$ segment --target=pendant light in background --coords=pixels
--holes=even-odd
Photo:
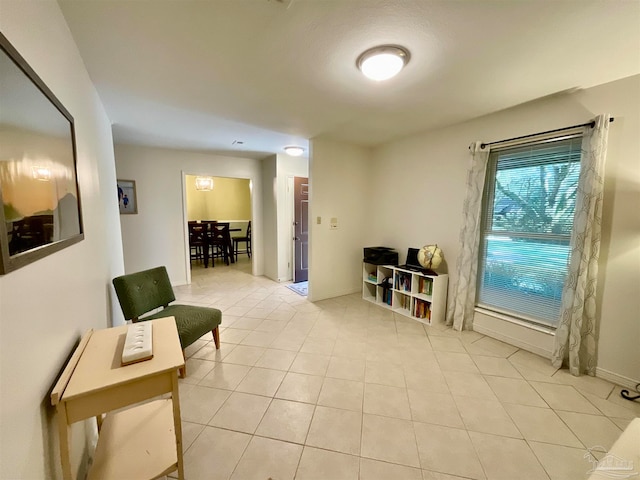
[[[213,187],[213,179],[214,178],[206,176],[208,177],[196,177],[195,182],[195,186],[196,190],[201,191],[211,191]]]

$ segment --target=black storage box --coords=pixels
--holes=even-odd
[[[398,254],[394,249],[387,247],[364,247],[364,262],[367,263],[377,265],[398,265]]]

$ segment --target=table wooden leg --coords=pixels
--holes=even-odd
[[[63,480],[73,480],[74,477],[71,469],[70,452],[70,437],[71,435],[70,428],[67,422],[67,416],[66,407],[64,401],[57,404],[56,412],[57,410],[57,416],[59,436],[59,443]]]
[[[234,258],[232,241],[230,237],[227,242],[228,259],[229,258],[230,258],[230,262],[233,263],[235,263]]]
[[[177,371],[172,372],[172,396],[173,412],[176,441],[178,476],[179,480],[184,480],[184,466],[183,455],[182,436],[181,419],[179,397],[179,388]]]

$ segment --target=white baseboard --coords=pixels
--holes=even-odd
[[[476,314],[476,318],[473,327],[474,331],[544,357],[550,359],[552,355],[553,342],[549,342],[550,338],[547,335],[540,332],[536,332],[523,326],[504,323],[502,319],[489,316]],[[640,380],[627,377],[607,370],[600,367],[596,367],[596,377],[635,391],[636,386]]]
[[[632,379],[601,368],[596,366],[596,377],[598,377],[608,381],[630,389],[635,392],[635,388],[640,382],[640,380],[636,379]]]
[[[535,345],[522,340],[522,339],[507,335],[481,325],[476,322],[473,327],[474,331],[517,347],[530,352],[541,356],[545,358],[551,358],[552,352],[538,345]]]

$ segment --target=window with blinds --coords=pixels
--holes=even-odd
[[[555,327],[559,318],[562,292],[567,273],[570,250],[569,243],[573,223],[581,157],[581,136],[577,135],[514,148],[496,150],[490,154],[484,198],[480,252],[477,306],[538,324]]]

